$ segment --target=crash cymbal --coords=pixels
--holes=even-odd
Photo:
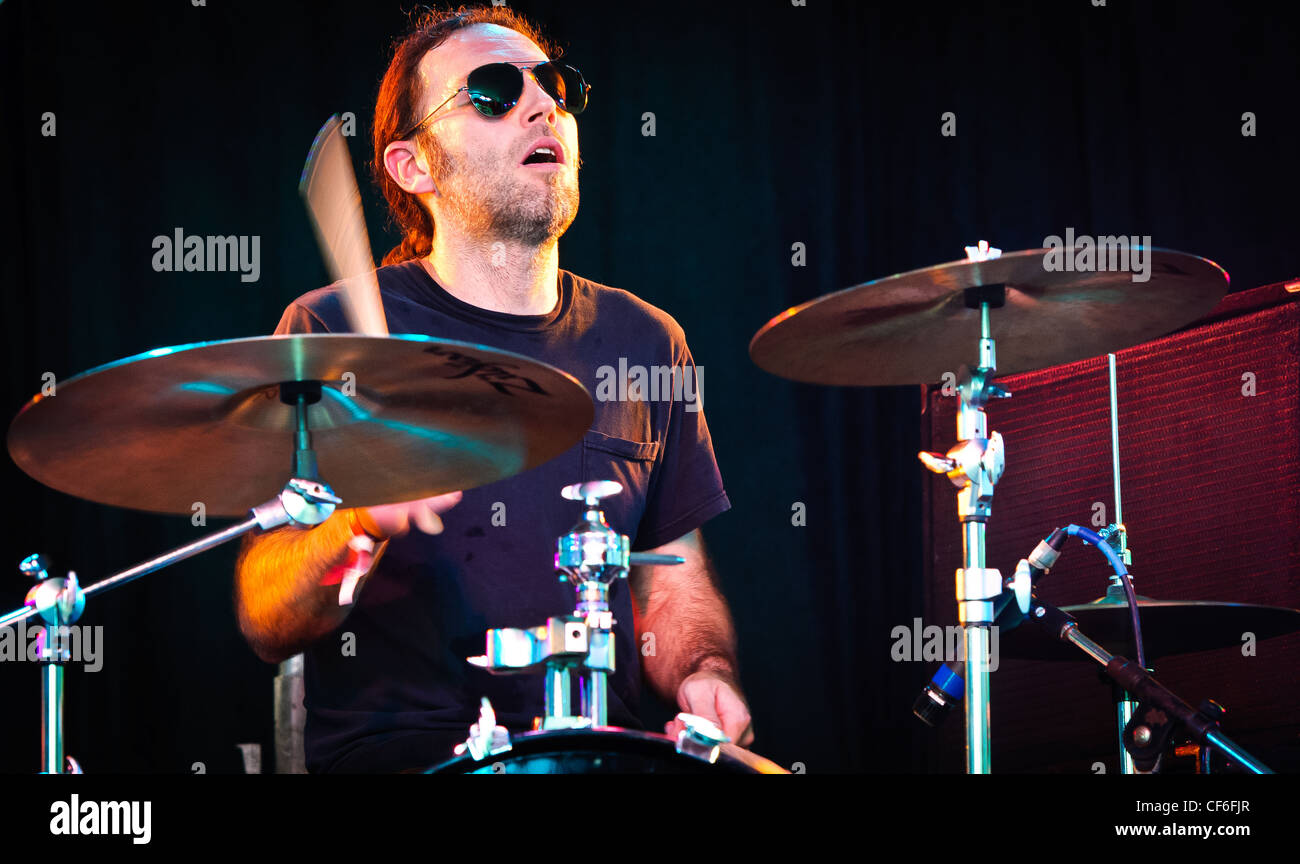
[[[944,374],[978,362],[980,311],[975,287],[1005,285],[1005,304],[991,310],[991,334],[996,342],[998,375],[1006,375],[1097,356],[1160,337],[1208,313],[1227,292],[1228,274],[1214,262],[1184,253],[1152,248],[1149,281],[1135,282],[1131,271],[1061,272],[1045,270],[1046,249],[1013,252],[986,261],[957,261],[880,279],[824,296],[781,313],[761,328],[750,343],[750,356],[759,367],[782,377],[815,384],[874,386],[938,383]]]
[[[1138,605],[1145,652],[1148,659],[1242,645],[1243,633],[1253,633],[1258,640],[1300,631],[1300,610],[1249,604],[1197,601],[1160,601],[1139,597]],[[1060,607],[1078,621],[1080,631],[1111,652],[1135,659],[1127,601],[1102,598],[1091,603]],[[1001,636],[1000,652],[1003,657],[1043,660],[1093,662],[1075,647],[1053,639],[1033,626],[1023,624]]]
[[[416,335],[377,337],[348,334],[314,334],[241,339],[163,348],[120,360],[57,383],[53,395],[33,397],[10,424],[7,449],[20,468],[45,485],[95,502],[156,512],[192,514],[201,501],[208,516],[239,516],[277,494],[291,475],[296,410],[281,400],[281,382],[323,381],[320,399],[308,407],[308,423],[321,474],[348,508],[396,502],[482,485],[508,477],[553,458],[577,443],[593,421],[594,407],[588,391],[572,376],[527,357],[476,345]]]

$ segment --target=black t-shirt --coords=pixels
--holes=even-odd
[[[483,654],[487,628],[541,626],[549,616],[571,613],[576,592],[552,570],[556,540],[580,519],[582,505],[559,497],[562,486],[606,478],[621,482],[625,491],[602,502],[609,525],[630,537],[633,550],[651,549],[684,536],[729,507],[700,403],[689,403],[693,388],[684,388],[680,399],[633,400],[645,391],[611,386],[611,375],[637,375],[636,368],[675,367],[702,390],[703,370],[696,370],[681,328],[670,316],[633,295],[559,271],[559,303],[549,315],[519,316],[485,310],[458,300],[436,283],[417,260],[378,269],[378,279],[390,333],[426,335],[479,344],[528,356],[572,374],[594,395],[595,420],[581,442],[547,463],[508,479],[466,491],[460,504],[442,515],[445,532],[432,537],[415,530],[391,542],[342,626],[305,651],[307,767],[311,771],[397,771],[427,767],[447,759],[477,718],[480,696],[489,696],[500,723],[516,733],[531,729],[533,718],[543,713],[543,680],[541,675],[493,676],[465,662],[467,657]],[[636,728],[641,674],[629,586],[621,581],[612,588],[610,602],[616,621],[616,670],[609,680],[609,724]],[[286,310],[275,333],[348,332],[338,285],[304,294]]]

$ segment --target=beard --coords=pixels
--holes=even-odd
[[[545,184],[541,189],[530,179],[520,177],[515,169],[485,154],[455,154],[444,148],[430,132],[421,141],[445,209],[468,236],[537,246],[560,237],[575,220],[579,202],[577,171],[560,170],[543,175]]]

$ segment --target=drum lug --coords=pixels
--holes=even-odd
[[[697,715],[681,712],[675,718],[685,727],[679,732],[676,743],[677,753],[694,757],[712,764],[717,761],[722,744],[728,743],[732,740],[723,731],[710,721]]]
[[[487,697],[482,697],[479,720],[470,727],[469,738],[463,743],[456,746],[453,753],[458,756],[468,753],[477,761],[509,751],[513,746],[507,729],[496,724],[495,713]]]

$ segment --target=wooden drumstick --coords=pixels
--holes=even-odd
[[[351,159],[338,115],[334,115],[322,126],[312,145],[300,181],[299,190],[305,201],[329,271],[333,279],[344,283],[343,305],[350,325],[355,332],[368,335],[387,336],[388,331],[375,271],[374,261],[365,223],[361,199]]]

